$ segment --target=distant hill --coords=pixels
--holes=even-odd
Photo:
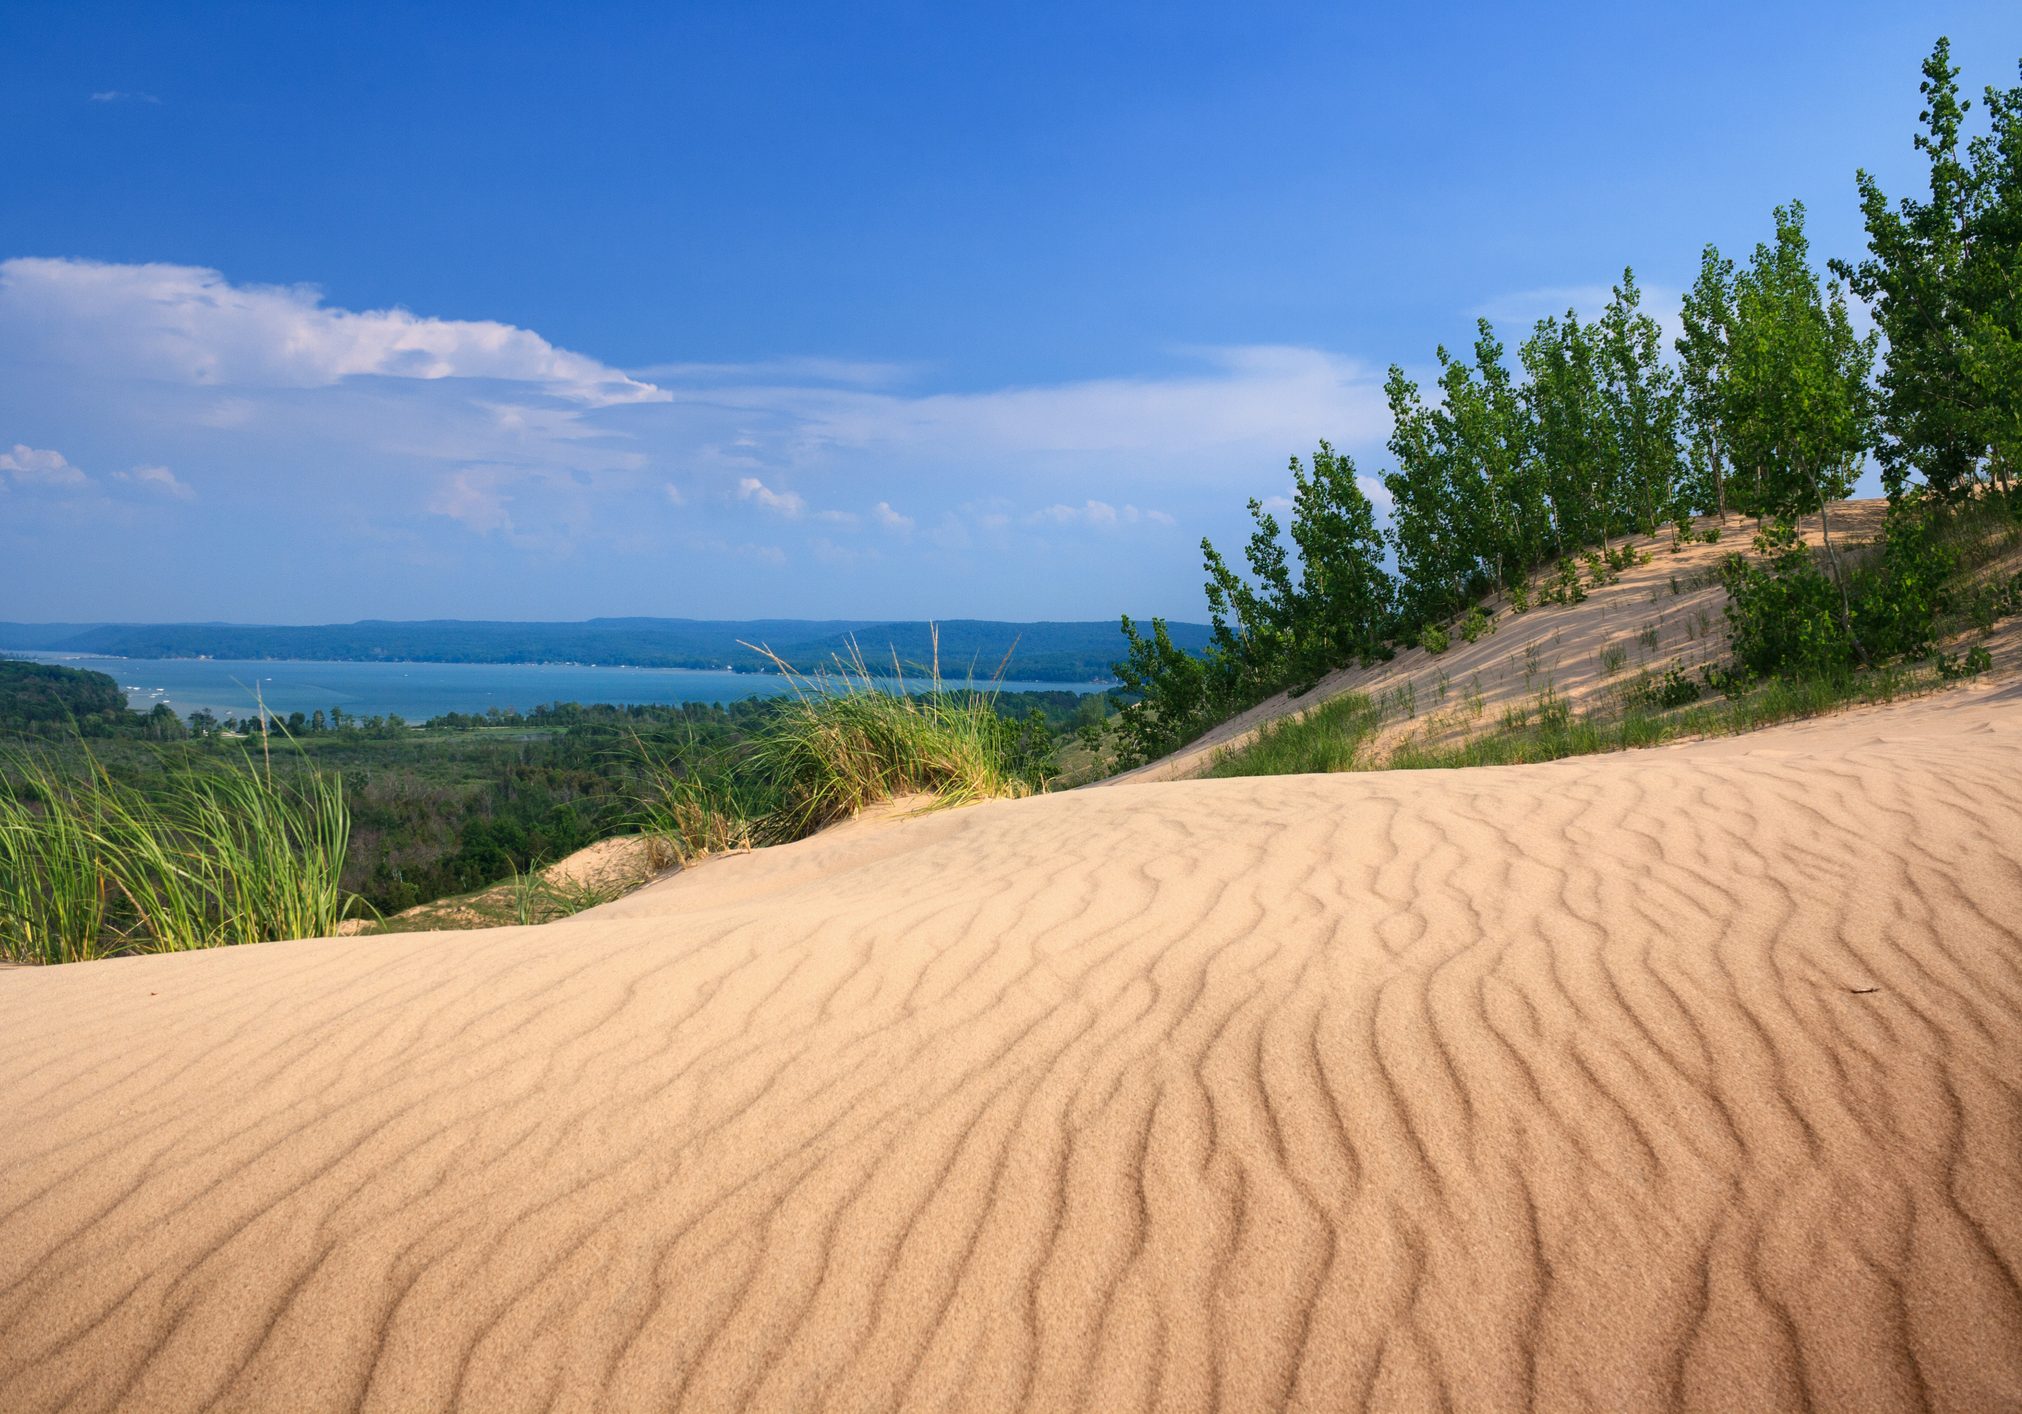
[[[715,621],[649,618],[601,618],[575,623],[442,620],[380,621],[304,626],[215,624],[0,624],[0,648],[143,658],[197,658],[504,663],[571,662],[659,667],[764,669],[764,660],[740,643],[766,645],[799,670],[825,667],[854,640],[874,667],[890,664],[894,651],[910,673],[931,660],[930,626],[922,621],[800,620]],[[1117,622],[1016,622],[951,619],[938,625],[940,666],[945,677],[988,679],[1003,665],[1008,680],[1096,681],[1109,678],[1124,649]],[[1169,623],[1173,643],[1191,652],[1205,648],[1210,634],[1205,624]]]
[[[126,696],[114,679],[101,673],[39,663],[0,659],[0,733],[74,726],[88,736],[98,734],[102,728],[123,724],[129,717]]]

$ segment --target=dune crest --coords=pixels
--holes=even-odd
[[[574,920],[532,929],[292,943],[8,973],[0,992],[0,1408],[697,1408],[702,1409],[2011,1408],[2022,1398],[2022,690],[1985,688],[1721,741],[1536,767],[1153,784],[940,811],[707,864]]]

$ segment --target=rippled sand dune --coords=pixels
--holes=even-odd
[[[1528,768],[1169,783],[1062,795],[843,829],[794,847],[712,863],[577,921],[534,929],[297,943],[0,974],[0,1409],[977,1409],[2004,1409],[2022,1406],[2022,690],[1983,689],[1714,743]]]

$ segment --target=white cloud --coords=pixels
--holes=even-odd
[[[1548,316],[1561,316],[1571,310],[1584,322],[1598,321],[1613,297],[1612,283],[1544,287],[1506,293],[1476,308],[1470,314],[1492,321],[1513,365],[1517,348],[1538,321]],[[1673,352],[1673,341],[1681,330],[1679,315],[1683,292],[1667,286],[1638,283],[1642,311],[1658,321],[1662,352],[1667,359]],[[1458,331],[1445,345],[1456,354],[1473,347],[1473,330]]]
[[[114,474],[114,479],[132,484],[151,491],[178,499],[191,500],[195,498],[195,491],[168,467],[159,465],[140,465],[127,472]]]
[[[90,93],[90,101],[98,103],[136,102],[152,105],[159,105],[161,101],[158,97],[150,93],[113,90],[103,90]]]
[[[1172,516],[1162,511],[1141,509],[1129,504],[1119,507],[1100,500],[1089,499],[1079,507],[1056,503],[1036,512],[1029,519],[1036,522],[1051,522],[1057,524],[1082,524],[1099,527],[1110,527],[1148,523],[1169,527],[1176,523]]]
[[[1192,351],[1206,369],[1162,376],[1096,379],[1042,386],[917,395],[780,381],[669,387],[675,401],[746,414],[738,428],[740,455],[761,447],[800,461],[836,450],[903,450],[954,457],[1106,454],[1154,457],[1268,448],[1274,460],[1323,436],[1346,446],[1382,440],[1390,423],[1377,373],[1357,361],[1314,348],[1247,346]]]
[[[49,487],[84,485],[89,478],[57,451],[33,448],[17,443],[8,452],[0,452],[0,472],[8,472],[16,483]]]
[[[205,506],[230,516],[269,514],[297,479],[337,533],[368,536],[442,517],[516,548],[550,550],[617,542],[667,520],[642,508],[683,505],[682,531],[716,536],[712,556],[808,559],[817,536],[865,549],[892,535],[928,552],[1016,554],[1041,539],[1148,531],[1281,485],[1284,458],[1323,437],[1365,454],[1389,432],[1378,370],[1324,349],[1272,346],[1163,351],[1156,372],[1018,386],[923,391],[924,365],[787,357],[756,364],[680,363],[629,373],[509,324],[333,307],[311,287],[248,285],[201,267],[20,259],[0,262],[0,342],[10,375],[0,382],[0,424],[81,449],[130,472],[93,479],[128,500],[188,493],[175,473],[143,474],[140,466],[202,467]],[[0,483],[85,474],[44,460]],[[758,521],[775,529],[778,545],[740,545]]]
[[[432,512],[458,521],[479,534],[512,533],[514,527],[507,505],[508,498],[500,488],[498,474],[485,469],[473,468],[453,474],[440,488],[427,507]]]
[[[777,492],[767,487],[757,477],[744,477],[739,482],[739,499],[752,500],[766,510],[792,518],[800,516],[806,509],[806,501],[795,492]]]
[[[899,384],[920,371],[917,365],[886,361],[854,360],[808,356],[790,356],[759,361],[738,363],[670,362],[651,365],[633,371],[638,378],[674,381],[689,384],[773,382],[832,384],[861,388],[883,388]]]
[[[400,309],[354,311],[327,306],[313,286],[234,285],[215,269],[165,264],[123,265],[71,259],[14,258],[0,263],[0,322],[25,331],[51,353],[101,369],[201,386],[241,388],[317,388],[360,377],[430,380],[465,377],[514,383],[577,406],[594,408],[668,400],[666,392],[583,355],[557,348],[535,333],[505,323],[424,318]]]

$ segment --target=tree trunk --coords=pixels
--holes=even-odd
[[[1822,537],[1842,603],[1841,625],[1858,657],[1865,661],[1866,656],[1851,626],[1850,602],[1840,562],[1830,537],[1829,516],[1829,498],[1821,498]]]

